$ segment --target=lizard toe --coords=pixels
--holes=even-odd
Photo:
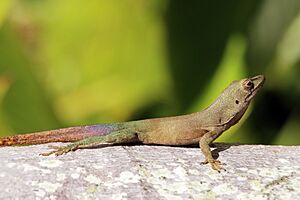
[[[52,154],[52,152],[47,152],[49,153],[41,153],[38,155],[44,156],[48,156]]]
[[[218,160],[212,160],[208,162],[211,164],[212,169],[213,169],[219,172],[222,170],[223,170],[227,171],[221,166],[223,164]]]
[[[55,154],[55,156],[59,156],[64,154],[68,152],[66,152],[61,150],[60,151],[56,151]]]
[[[203,160],[205,161],[200,162],[201,165],[204,165],[209,163],[207,159]]]
[[[60,149],[61,147],[62,146],[49,145],[48,144],[48,148],[53,149]]]

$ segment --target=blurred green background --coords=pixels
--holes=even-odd
[[[115,1],[93,0],[83,2],[78,0],[41,1],[37,0],[0,0],[0,132],[1,136],[79,125],[115,122],[183,114],[200,110],[209,105],[232,80],[259,74],[264,74],[267,78],[266,84],[253,103],[242,122],[218,139],[219,141],[249,143],[300,145],[300,0],[275,0],[205,1],[129,0]]]

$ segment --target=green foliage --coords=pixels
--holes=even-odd
[[[44,1],[17,1],[1,0],[0,5],[0,132],[3,135],[84,124],[113,122],[180,114],[197,111],[208,105],[232,80],[258,74],[265,74],[267,78],[266,84],[248,113],[247,123],[243,123],[247,117],[236,127],[222,137],[220,141],[228,141],[275,144],[300,144],[298,135],[300,128],[297,122],[300,118],[299,106],[300,88],[299,80],[300,40],[300,2],[291,0],[286,1],[274,0],[257,1],[249,0],[220,2],[180,1],[105,1],[93,0],[84,2],[76,0]]]
[[[0,28],[2,24],[5,19],[6,16],[11,6],[11,3],[13,3],[9,0],[4,0],[0,1]]]

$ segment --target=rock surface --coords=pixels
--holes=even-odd
[[[207,165],[199,165],[203,158],[198,147],[145,146],[141,145],[133,146],[115,146],[98,149],[83,149],[59,157],[51,156],[47,157],[39,156],[39,153],[49,151],[46,145],[41,145],[17,147],[6,147],[0,148],[0,199],[174,199],[300,199],[300,146],[237,145],[223,144],[217,144],[218,151],[214,150],[214,154],[225,164],[226,171],[219,172],[214,171]]]

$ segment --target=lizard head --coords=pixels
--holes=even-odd
[[[213,109],[216,109],[219,114],[220,118],[220,122],[229,122],[229,125],[232,125],[238,122],[243,115],[247,109],[250,102],[260,89],[263,85],[265,81],[265,77],[262,75],[259,75],[249,78],[242,79],[237,81],[233,81],[222,93],[221,95],[215,102],[212,106]]]
[[[235,98],[234,103],[238,105],[241,104],[249,104],[250,102],[260,89],[263,85],[265,81],[265,77],[262,75],[258,75],[253,77],[240,80],[240,81],[237,82],[240,84],[232,84],[235,85],[233,93]]]

